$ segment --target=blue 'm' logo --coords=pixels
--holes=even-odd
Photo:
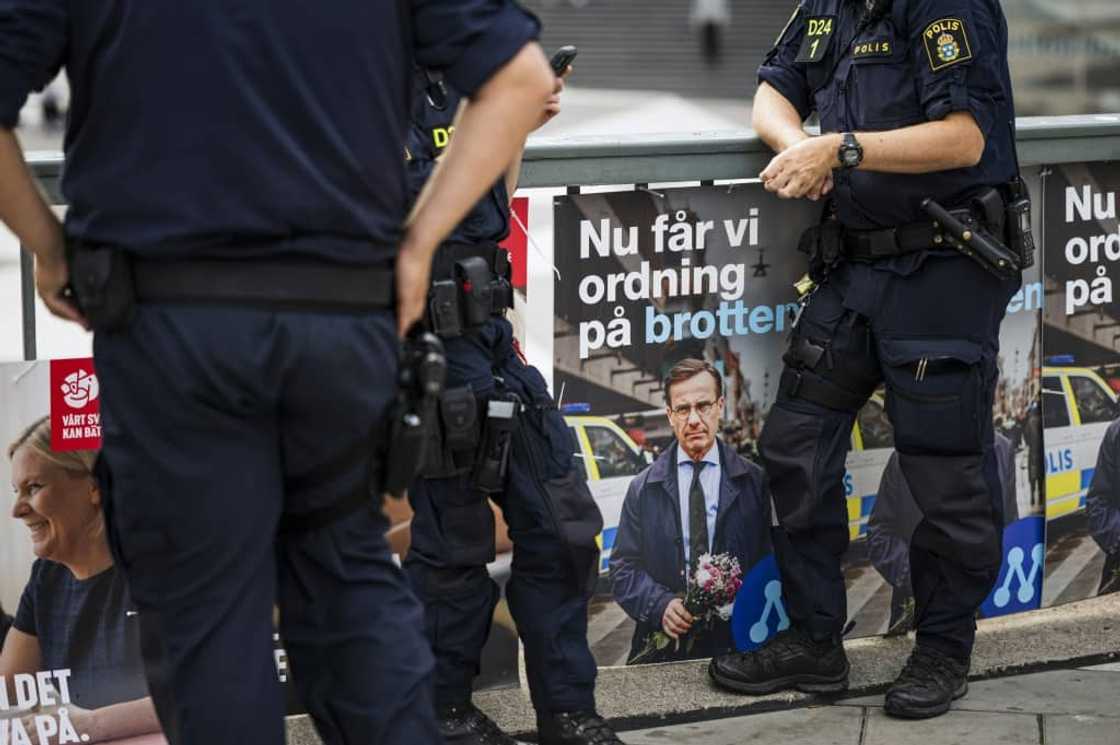
[[[737,649],[741,651],[749,651],[759,647],[779,631],[787,629],[790,623],[781,594],[782,586],[775,557],[771,554],[759,561],[747,574],[735,600],[731,622],[733,638]]]
[[[995,587],[981,606],[983,617],[992,617],[1036,609],[1041,606],[1043,571],[1045,556],[1045,519],[1041,516],[1033,516],[1018,520],[1005,528],[1003,538],[1004,558]]]

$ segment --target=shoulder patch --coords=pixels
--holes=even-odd
[[[806,31],[798,55],[794,61],[798,63],[813,63],[820,62],[825,56],[830,46],[834,33],[836,22],[836,16],[816,16],[805,19]]]
[[[972,59],[973,56],[964,22],[957,18],[945,18],[929,24],[922,33],[922,37],[932,71],[936,72],[947,67]]]

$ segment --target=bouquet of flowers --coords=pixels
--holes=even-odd
[[[649,634],[644,649],[632,659],[632,663],[640,662],[665,650],[673,643],[675,652],[679,652],[683,640],[686,654],[690,653],[698,634],[709,629],[716,617],[725,622],[730,620],[735,598],[742,584],[742,570],[738,559],[726,553],[701,555],[688,579],[687,589],[683,601],[685,608],[694,618],[692,627],[682,639],[675,640],[660,629]]]

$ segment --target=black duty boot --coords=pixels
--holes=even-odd
[[[521,745],[518,741],[506,734],[487,716],[469,702],[465,704],[440,708],[437,713],[437,722],[439,730],[447,745]]]
[[[738,692],[754,695],[762,695],[785,689],[795,689],[807,692],[831,693],[846,690],[848,685],[849,664],[842,645],[839,641],[816,642],[799,630],[789,629],[778,634],[761,648],[748,653],[732,652],[714,657],[709,666],[709,675],[719,686]]]
[[[604,719],[594,711],[581,711],[547,714],[538,713],[538,736],[540,745],[624,745]]]
[[[919,719],[937,716],[949,710],[952,701],[965,695],[968,687],[967,683],[968,663],[961,662],[929,647],[916,646],[900,675],[887,691],[885,698],[885,712],[898,718]]]

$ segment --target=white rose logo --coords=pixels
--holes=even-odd
[[[96,375],[80,370],[71,373],[65,377],[61,389],[65,403],[70,407],[76,409],[84,408],[97,399],[99,394],[99,387]]]

